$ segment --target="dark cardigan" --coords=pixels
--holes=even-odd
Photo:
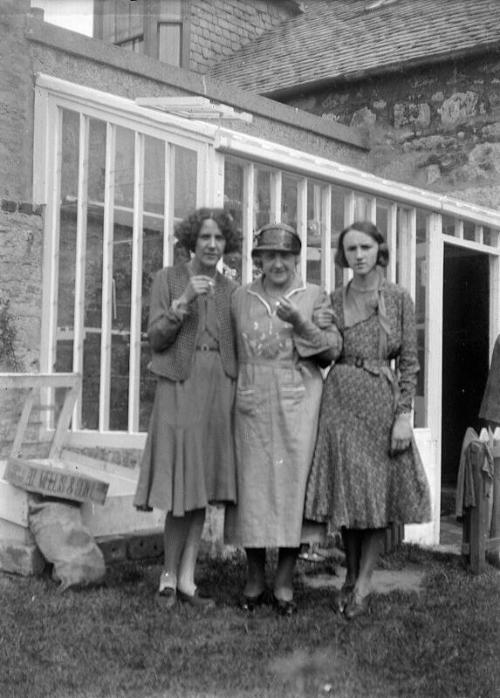
[[[189,305],[189,314],[181,321],[171,309],[172,301],[181,296],[189,281],[189,272],[186,264],[161,269],[156,275],[152,285],[148,332],[148,336],[153,352],[151,366],[151,370],[156,374],[174,381],[183,381],[189,377],[196,347],[196,340],[198,331],[200,298]],[[235,378],[237,374],[236,353],[230,311],[232,293],[238,288],[237,284],[217,271],[215,278],[214,296],[218,323],[220,356],[225,373],[230,377]]]

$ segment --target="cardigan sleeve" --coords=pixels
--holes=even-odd
[[[298,353],[301,358],[308,358],[321,353],[322,362],[330,363],[340,356],[342,345],[342,339],[339,331],[334,324],[326,329],[321,329],[314,323],[312,319],[305,319],[300,325],[294,327],[293,336],[294,344]],[[326,308],[331,309],[331,305],[328,295],[320,288],[319,292],[314,302],[312,316],[313,318],[315,312]]]
[[[411,411],[413,399],[415,395],[417,382],[417,375],[419,371],[419,364],[417,356],[417,340],[415,316],[413,301],[407,292],[403,291],[401,299],[401,343],[398,361],[398,381],[400,390],[400,394],[396,410],[397,415]]]
[[[155,277],[152,287],[151,293],[148,332],[148,338],[152,349],[156,352],[161,352],[169,348],[175,341],[182,323],[182,319],[171,307],[172,300],[168,285],[168,270],[160,270]]]

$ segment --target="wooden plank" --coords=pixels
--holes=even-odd
[[[5,480],[15,486],[27,491],[74,501],[104,504],[109,486],[106,482],[87,476],[83,476],[73,469],[58,467],[34,461],[17,458],[9,458],[4,475]]]
[[[58,417],[56,428],[53,435],[48,457],[53,458],[57,457],[61,450],[68,431],[71,417],[73,413],[75,404],[80,392],[80,384],[78,383],[69,390],[66,391],[62,408]]]
[[[11,373],[7,372],[0,374],[0,387],[7,389],[24,389],[36,387],[39,388],[46,387],[53,388],[66,387],[70,388],[78,384],[81,379],[80,374],[74,373]]]
[[[15,437],[12,446],[10,455],[15,456],[19,455],[25,431],[27,427],[36,394],[36,388],[32,388],[26,397],[23,407],[22,412],[17,425]]]
[[[102,506],[96,507],[89,503],[83,503],[81,509],[82,520],[94,537],[100,536],[123,535],[133,532],[137,533],[154,528],[162,529],[164,525],[165,513],[156,509],[152,512],[139,512],[133,506],[134,494],[119,496],[108,496],[106,503]]]

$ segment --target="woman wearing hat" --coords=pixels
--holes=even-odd
[[[232,314],[236,329],[238,362],[239,367],[235,411],[235,444],[237,469],[238,503],[226,509],[226,541],[245,547],[248,567],[242,602],[244,610],[251,610],[265,600],[265,549],[270,546],[279,548],[278,563],[273,588],[273,601],[279,613],[289,615],[295,611],[292,582],[294,567],[302,537],[303,510],[305,491],[314,445],[323,382],[319,364],[327,365],[340,353],[341,338],[333,324],[322,330],[312,322],[313,313],[329,307],[328,297],[318,286],[303,283],[295,270],[302,244],[293,227],[278,223],[265,225],[258,233],[252,254],[255,264],[263,269],[260,278],[235,292],[232,301]]]
[[[148,337],[152,350],[151,370],[158,376],[155,398],[134,504],[140,510],[162,509],[166,511],[165,528],[165,559],[157,594],[167,610],[180,601],[199,608],[214,605],[212,600],[199,595],[194,578],[197,555],[204,523],[206,506],[210,502],[236,501],[236,490],[232,422],[235,381],[237,373],[235,349],[231,318],[231,297],[237,285],[217,270],[217,265],[223,254],[238,249],[239,241],[232,217],[223,209],[200,208],[176,225],[176,238],[192,254],[188,262],[159,270],[153,282],[148,327]]]

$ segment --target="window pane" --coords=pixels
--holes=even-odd
[[[345,226],[345,203],[346,197],[350,195],[350,190],[332,184],[331,189],[332,208],[331,217],[332,232],[331,241],[332,250],[331,253],[332,263],[331,270],[331,288],[342,286],[344,282],[344,278],[343,269],[334,262],[337,249],[339,236]]]
[[[140,431],[147,430],[154,398],[156,379],[148,368],[151,358],[151,350],[147,337],[147,326],[149,313],[150,293],[152,281],[156,273],[163,265],[164,198],[165,188],[165,142],[146,136],[145,143],[145,163],[144,200],[143,239],[141,325],[140,389],[139,422]],[[156,212],[148,215],[146,211]]]
[[[307,223],[306,280],[311,283],[322,285],[321,272],[321,250],[322,228],[323,213],[322,208],[322,191],[323,187],[320,184],[308,181],[307,188]]]
[[[59,261],[58,270],[57,325],[55,371],[71,372],[73,368],[75,278],[76,252],[77,208],[78,180],[79,140],[79,114],[68,110],[63,110],[62,117],[61,188]]]
[[[255,192],[254,211],[255,229],[257,230],[264,225],[270,222],[271,212],[271,173],[267,170],[255,168]]]
[[[85,277],[84,302],[85,302],[84,323],[83,373],[81,419],[81,426],[85,429],[98,429],[99,419],[100,361],[101,356],[102,278],[104,181],[106,144],[106,122],[91,119],[89,123],[89,156],[88,168],[89,172],[88,193],[89,200],[87,218]]]
[[[181,66],[181,45],[182,25],[178,23],[162,22],[158,24],[158,57],[159,61],[176,66]]]
[[[299,178],[284,173],[282,180],[282,221],[297,229],[297,195]]]
[[[241,233],[243,224],[242,215],[243,185],[243,165],[229,157],[226,156],[224,170],[224,207],[233,217],[236,227]],[[225,266],[225,271],[236,281],[241,283],[242,277],[242,254],[239,252],[224,255],[223,261]]]
[[[175,159],[174,178],[174,215],[176,219],[181,219],[196,208],[197,178],[197,153],[195,151],[178,146],[174,146],[173,150]]]
[[[134,184],[134,132],[118,126],[116,134],[115,173],[115,195],[113,241],[112,303],[111,314],[112,319],[111,342],[110,409],[109,424],[111,429],[126,430],[128,426],[128,390],[130,335],[132,260],[132,215]]]

